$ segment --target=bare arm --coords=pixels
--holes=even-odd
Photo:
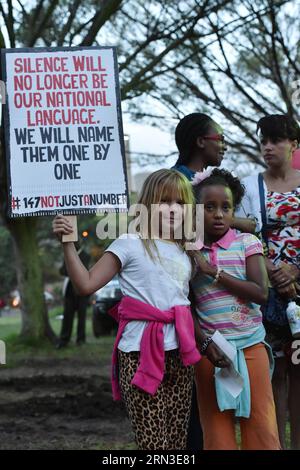
[[[247,280],[241,280],[223,271],[220,272],[218,283],[226,288],[232,294],[240,298],[260,304],[266,303],[268,295],[268,277],[263,256],[259,254],[255,254],[246,258],[246,272]],[[206,261],[199,253],[197,256],[197,263],[203,273],[215,278],[217,272],[217,268]]]
[[[210,362],[215,366],[220,368],[227,367],[230,365],[229,361],[215,343],[211,342],[208,346],[205,353]],[[202,331],[198,320],[198,316],[196,312],[195,307],[196,299],[192,287],[190,288],[189,298],[191,302],[191,309],[194,322],[195,336],[197,347],[200,351],[202,345],[207,338],[207,335]]]
[[[260,305],[266,303],[268,296],[268,278],[263,256],[259,254],[255,254],[246,258],[246,272],[247,280],[240,280],[226,273],[222,272],[219,278],[219,282],[231,292],[238,297],[254,302]]]
[[[64,256],[67,270],[70,278],[77,292],[81,295],[89,295],[105,285],[120,271],[121,265],[117,257],[113,253],[106,252],[89,271],[83,265],[77,253],[73,243],[63,243]]]
[[[244,233],[251,233],[255,234],[257,230],[257,222],[255,216],[256,211],[255,210],[255,204],[252,193],[251,189],[249,186],[249,182],[243,181],[245,188],[245,193],[241,203],[235,210],[235,212],[231,227],[239,230]]]
[[[105,285],[120,271],[121,263],[115,255],[109,252],[104,254],[90,270],[87,270],[81,261],[72,242],[63,243],[63,247],[65,262],[68,274],[77,292],[81,295],[89,295]],[[72,233],[73,230],[65,216],[59,215],[53,220],[53,232],[61,239],[62,234],[67,234]]]
[[[265,258],[265,262],[269,278],[273,287],[276,289],[279,294],[290,299],[296,298],[297,292],[297,286],[296,282],[299,277],[299,269],[295,266],[286,264],[282,262],[279,266],[275,266],[269,258]]]
[[[255,234],[256,228],[256,223],[254,219],[250,218],[234,217],[232,222],[231,227],[232,228],[236,229],[244,233],[250,233]]]

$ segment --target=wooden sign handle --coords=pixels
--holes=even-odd
[[[73,228],[73,232],[71,234],[62,236],[62,241],[63,243],[70,242],[77,242],[78,240],[78,235],[77,220],[77,216],[73,216],[67,216],[66,217],[70,223],[71,223]]]

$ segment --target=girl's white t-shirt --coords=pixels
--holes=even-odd
[[[174,306],[191,304],[188,298],[189,290],[189,285],[192,269],[189,257],[176,243],[164,240],[155,240],[159,256],[154,248],[152,250],[154,259],[151,259],[144,247],[142,241],[137,235],[127,234],[118,238],[107,248],[106,252],[110,252],[117,256],[122,266],[119,276],[120,287],[123,294],[129,296],[156,307],[161,310],[167,310]],[[143,331],[149,322],[143,321],[131,321],[126,326],[118,346],[120,350],[124,352],[139,351]],[[167,324],[163,326],[164,338],[164,350],[170,350],[179,348],[174,324]]]

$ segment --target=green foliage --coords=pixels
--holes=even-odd
[[[7,363],[6,367],[14,367],[25,361],[30,361],[31,358],[36,358],[37,355],[56,358],[81,357],[91,357],[100,358],[98,362],[109,361],[111,354],[114,340],[114,336],[104,336],[98,339],[94,337],[92,331],[91,317],[92,313],[90,306],[87,312],[86,332],[87,336],[87,343],[79,347],[71,342],[67,348],[57,350],[47,339],[26,338],[19,336],[21,321],[20,315],[16,311],[13,315],[0,317],[0,340],[5,340],[7,351]],[[58,316],[62,314],[62,307],[54,307],[49,314],[51,325],[57,335],[59,334],[62,320]],[[76,321],[73,330],[74,337],[76,336],[75,325],[76,327]]]

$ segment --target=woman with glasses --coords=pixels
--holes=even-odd
[[[192,113],[181,119],[176,128],[175,133],[175,139],[179,152],[179,156],[174,168],[183,173],[190,181],[197,172],[201,172],[208,166],[220,166],[227,148],[226,146],[222,128],[206,114],[198,113]]]
[[[174,168],[184,174],[191,181],[197,172],[201,172],[208,167],[219,167],[222,163],[227,147],[222,127],[209,116],[202,113],[192,113],[182,118],[179,122],[175,131],[175,141],[179,152],[179,156]],[[231,228],[237,229],[240,231],[248,233],[254,233],[256,225],[255,220],[242,217],[234,217]]]

